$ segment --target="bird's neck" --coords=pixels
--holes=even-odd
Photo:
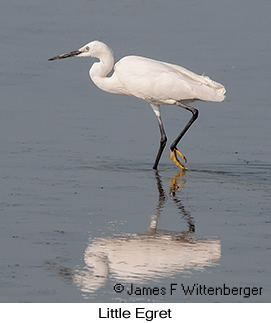
[[[112,90],[111,77],[107,77],[107,76],[111,71],[114,65],[114,59],[113,54],[109,48],[107,48],[107,50],[103,52],[103,54],[98,57],[99,61],[100,62],[95,62],[90,69],[89,72],[90,77],[95,84],[96,86],[105,91],[110,92],[114,92]]]

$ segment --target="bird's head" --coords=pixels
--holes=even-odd
[[[49,61],[66,58],[69,57],[94,57],[99,58],[101,54],[103,54],[106,50],[110,50],[112,52],[110,48],[105,44],[101,42],[96,40],[88,43],[82,47],[77,50],[73,51],[50,58]]]

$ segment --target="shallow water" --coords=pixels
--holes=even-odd
[[[271,192],[270,97],[270,5],[268,1],[249,2],[237,1],[224,3],[210,0],[201,5],[196,1],[176,1],[170,6],[163,2],[147,3],[141,1],[131,4],[121,0],[113,6],[107,1],[67,1],[66,6],[50,1],[35,3],[25,1],[2,1],[0,13],[0,32],[2,52],[1,68],[0,151],[1,156],[0,181],[1,302],[109,302],[113,301],[170,302],[269,302],[271,294],[270,273],[271,263],[270,234]],[[158,173],[151,169],[159,143],[159,132],[155,117],[146,103],[132,98],[111,95],[98,90],[88,78],[89,60],[73,59],[48,63],[49,57],[78,48],[92,39],[101,39],[113,48],[116,59],[128,54],[137,54],[180,64],[198,73],[205,73],[226,86],[228,98],[222,103],[196,103],[200,117],[183,139],[180,146],[188,159],[188,170],[184,174],[174,166],[166,147]],[[173,141],[190,116],[176,107],[162,107],[162,115],[169,141]]]

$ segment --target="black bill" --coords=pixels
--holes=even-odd
[[[77,50],[75,51],[74,51],[67,53],[56,56],[49,59],[47,60],[52,61],[58,59],[64,59],[64,58],[76,56],[80,54],[81,53],[82,53],[81,51]]]

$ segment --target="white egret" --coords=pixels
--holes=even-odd
[[[89,71],[90,77],[97,87],[107,92],[126,95],[133,96],[148,102],[151,106],[157,118],[161,135],[160,144],[156,159],[152,168],[156,170],[167,140],[161,117],[160,105],[176,105],[189,111],[192,113],[192,117],[170,147],[171,157],[178,167],[182,169],[186,169],[184,165],[177,159],[177,153],[186,163],[186,159],[183,155],[177,148],[178,143],[193,123],[198,118],[198,110],[186,104],[197,100],[206,101],[213,101],[220,102],[224,100],[226,91],[223,85],[210,79],[210,78],[204,75],[198,75],[180,66],[143,57],[137,56],[127,56],[121,59],[114,66],[114,59],[112,50],[105,44],[99,41],[92,41],[77,50],[50,58],[49,61],[71,57],[89,57],[98,58],[100,62],[95,62],[91,67]],[[114,72],[110,77],[108,75],[114,67]]]

